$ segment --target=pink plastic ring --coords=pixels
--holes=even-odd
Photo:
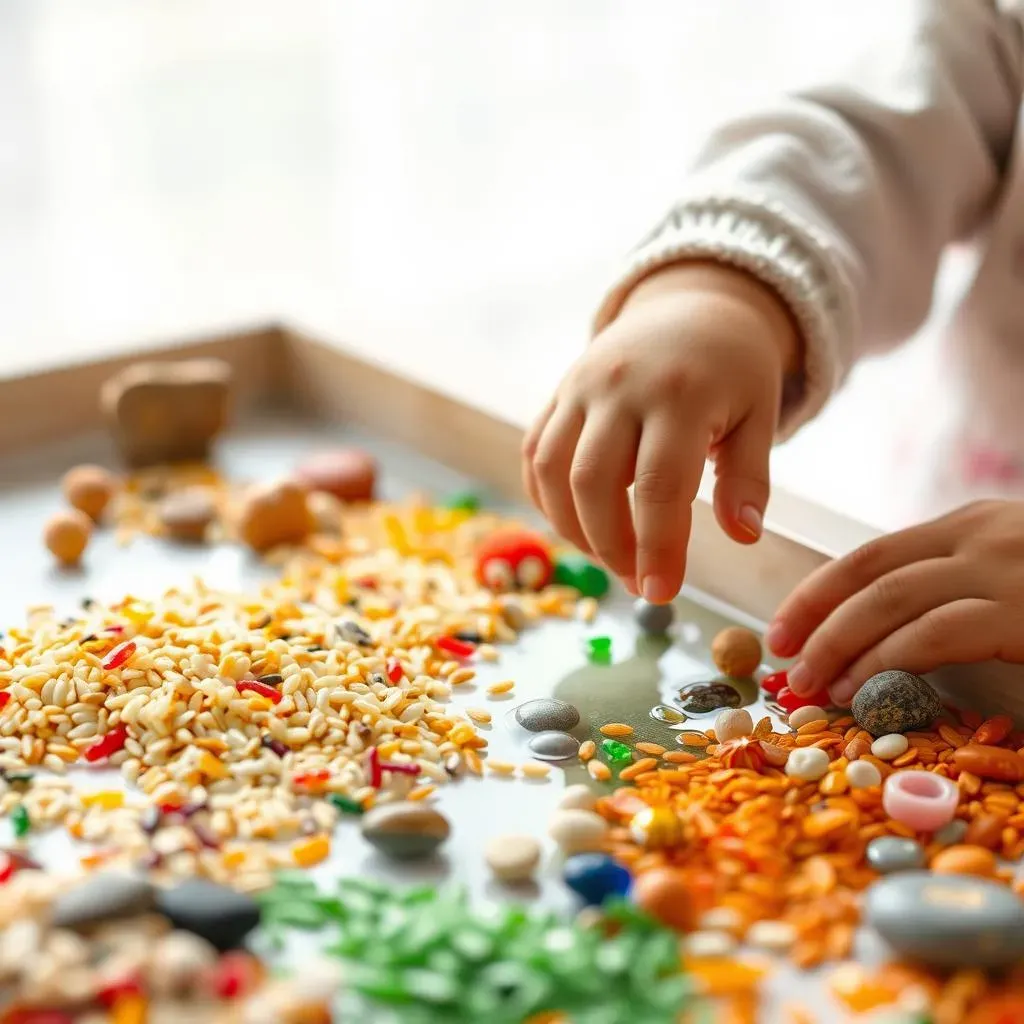
[[[883,808],[890,817],[918,831],[934,831],[949,823],[954,817],[960,796],[958,787],[950,780],[931,772],[920,770],[896,772],[886,780],[883,791]]]

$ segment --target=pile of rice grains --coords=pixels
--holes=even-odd
[[[455,687],[473,687],[474,662],[498,660],[498,646],[545,616],[591,618],[606,580],[576,558],[559,567],[544,541],[483,513],[468,494],[439,507],[417,501],[394,506],[288,482],[244,492],[203,470],[161,471],[123,485],[90,468],[66,491],[85,541],[72,544],[51,522],[46,542],[58,560],[76,562],[103,512],[120,529],[188,539],[241,539],[280,567],[278,578],[247,596],[212,591],[199,582],[152,601],[130,596],[107,606],[91,600],[70,620],[39,607],[3,638],[0,653],[0,814],[8,817],[18,842],[0,854],[0,998],[8,1005],[1,1024],[65,1024],[74,1021],[330,1021],[328,982],[318,977],[291,988],[267,979],[258,960],[238,947],[260,920],[254,893],[271,893],[280,868],[308,868],[327,859],[338,820],[392,803],[429,808],[434,788],[463,773],[484,774],[488,743],[473,724],[490,720],[485,708],[464,714],[446,702]],[[940,707],[918,722],[932,695],[917,693],[845,715],[794,698],[778,673],[760,680],[775,719],[729,708],[704,732],[683,721],[661,744],[639,740],[624,723],[607,723],[579,748],[599,793],[571,786],[550,832],[566,857],[566,882],[583,897],[591,927],[602,928],[601,901],[627,894],[650,922],[682,933],[680,965],[694,993],[715,997],[723,1022],[761,1021],[759,990],[772,968],[766,956],[733,956],[737,945],[787,956],[801,969],[832,963],[831,992],[852,1014],[890,1008],[898,1020],[944,1024],[1013,1024],[1024,1019],[1024,972],[974,967],[944,972],[894,962],[872,973],[849,961],[866,890],[885,872],[918,867],[967,885],[1003,885],[1006,899],[1021,913],[1008,862],[1024,853],[1024,737],[1008,722]],[[893,777],[947,779],[956,794],[942,829],[888,798]],[[27,843],[57,828],[84,846],[85,881],[36,870]],[[757,638],[735,629],[714,651],[719,666],[734,675],[754,644]],[[98,788],[67,768],[118,768],[127,785]],[[818,1019],[796,1002],[785,1010],[794,1024]],[[906,804],[949,795],[910,786]],[[530,1017],[530,1024],[571,1021],[553,1011]],[[952,917],[965,915],[970,899],[952,903]],[[677,1019],[698,1020],[692,1001]],[[316,903],[343,915],[336,899]]]

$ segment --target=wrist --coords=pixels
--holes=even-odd
[[[634,304],[652,300],[684,290],[690,293],[714,296],[743,305],[754,312],[766,328],[765,336],[778,352],[784,377],[797,377],[802,369],[802,343],[796,321],[788,305],[775,290],[752,274],[742,269],[715,261],[694,260],[675,263],[659,268],[637,283],[623,303],[622,311]]]

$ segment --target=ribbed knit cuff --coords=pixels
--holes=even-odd
[[[652,234],[633,251],[618,282],[605,298],[594,320],[595,334],[617,317],[631,289],[657,269],[681,261],[697,259],[719,261],[743,269],[774,290],[788,306],[800,329],[805,357],[801,379],[786,382],[777,438],[782,441],[818,412],[841,381],[855,328],[852,298],[830,254],[828,242],[816,228],[803,222],[775,201],[756,196],[727,195],[690,198],[678,204]]]

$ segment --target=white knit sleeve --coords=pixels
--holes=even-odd
[[[639,281],[661,267],[687,260],[715,260],[741,268],[772,288],[789,308],[803,337],[803,368],[799,379],[787,382],[778,430],[779,441],[784,439],[819,411],[842,378],[844,362],[839,353],[849,352],[856,328],[854,300],[829,254],[828,239],[764,196],[710,196],[691,197],[676,204],[656,229],[632,252],[618,281],[604,299],[595,318],[595,333],[616,318],[629,293]]]

